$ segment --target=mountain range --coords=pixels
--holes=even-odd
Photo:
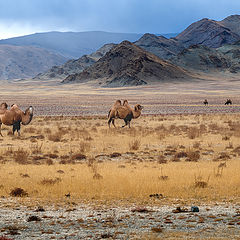
[[[45,34],[37,34],[0,41],[0,47],[6,41],[14,47],[19,44],[23,44],[22,48],[29,45],[42,46],[46,49],[54,51],[55,57],[60,60],[61,54],[67,56],[78,52],[87,53],[79,58],[69,60],[62,65],[54,66],[49,63],[45,64],[49,66],[47,71],[38,71],[43,73],[37,75],[36,78],[41,79],[55,78],[65,83],[72,82],[78,82],[95,81],[99,86],[110,87],[147,84],[154,82],[179,79],[184,80],[193,78],[194,72],[201,72],[208,73],[214,71],[224,71],[234,73],[239,73],[240,53],[240,15],[233,15],[226,18],[221,21],[217,21],[205,18],[192,24],[179,34],[171,38],[147,33],[143,35],[130,34],[114,34],[99,32],[90,32],[88,36],[82,33],[81,40],[73,33],[67,33],[66,37],[63,42],[60,34],[55,32],[49,33],[50,38],[48,40]],[[70,36],[74,38],[73,43],[79,41],[82,43],[81,48],[75,44],[67,44]],[[120,37],[130,38],[130,41],[117,42],[124,40]],[[0,78],[6,76],[6,69],[4,74],[0,74]],[[19,75],[26,73],[24,68]],[[16,73],[8,76],[18,77]],[[30,76],[33,73],[27,73],[26,76]],[[93,35],[98,36],[94,41]],[[11,71],[11,64],[7,71]],[[96,52],[95,49],[99,46],[100,47]],[[65,45],[64,49],[61,44]]]

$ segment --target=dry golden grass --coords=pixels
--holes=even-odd
[[[0,139],[1,144],[0,151],[0,195],[8,196],[13,189],[18,187],[24,189],[32,198],[49,199],[53,201],[60,199],[65,199],[65,194],[70,193],[75,200],[100,200],[149,201],[149,194],[162,193],[166,202],[176,198],[186,200],[193,199],[201,201],[219,201],[227,199],[234,201],[239,200],[240,192],[240,184],[239,180],[240,164],[239,158],[240,152],[239,134],[240,114],[217,114],[215,115],[181,115],[157,116],[143,116],[139,119],[133,121],[132,129],[124,128],[108,129],[106,119],[102,117],[35,117],[29,126],[23,126],[22,137],[7,135],[8,127],[4,128],[2,132],[4,137]]]

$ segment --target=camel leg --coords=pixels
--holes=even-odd
[[[2,123],[0,123],[0,136],[2,136],[3,138],[3,136],[1,132],[1,127]]]
[[[18,132],[18,136],[20,136],[20,122],[15,122],[13,125],[13,136],[16,130]]]
[[[109,129],[112,121],[112,119],[111,117],[108,121],[108,123]]]
[[[17,124],[17,128],[18,136],[20,136],[20,131],[21,125],[19,121]]]
[[[115,119],[112,119],[112,123],[115,128],[116,128],[115,123]]]
[[[17,123],[13,123],[13,130],[12,131],[14,136],[14,134],[17,129],[17,125],[16,127]]]
[[[128,123],[130,129],[130,120]]]
[[[123,128],[128,125],[128,121],[124,119],[125,123],[126,124],[121,127]]]

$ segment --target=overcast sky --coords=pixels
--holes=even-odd
[[[229,15],[236,14],[240,14],[240,0],[0,0],[0,39],[6,38],[38,32],[55,31],[91,31],[93,30],[115,32],[138,33],[171,33],[180,32],[193,22],[206,17],[211,19],[220,20]]]

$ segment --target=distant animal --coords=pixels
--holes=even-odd
[[[12,105],[9,111],[6,103],[2,103],[0,106],[0,135],[3,136],[1,132],[1,125],[4,124],[8,126],[13,126],[13,135],[15,131],[17,131],[19,136],[20,136],[20,132],[21,124],[24,125],[26,125],[30,123],[32,119],[33,115],[33,107],[31,106],[24,112],[15,104]]]
[[[130,129],[130,123],[133,118],[137,118],[141,115],[141,111],[143,108],[144,107],[139,104],[135,105],[134,109],[132,109],[129,105],[127,100],[124,100],[123,105],[119,105],[119,101],[117,105],[116,103],[117,103],[116,101],[112,108],[109,112],[108,117],[108,123],[110,129],[110,127],[111,121],[115,128],[116,127],[114,123],[114,121],[116,118],[123,119],[125,123],[126,124],[121,127],[124,127],[128,125]]]
[[[226,103],[225,101],[225,105],[232,105],[232,101],[230,99],[227,99]]]
[[[208,105],[208,102],[206,98],[203,103],[204,103],[205,106]]]

